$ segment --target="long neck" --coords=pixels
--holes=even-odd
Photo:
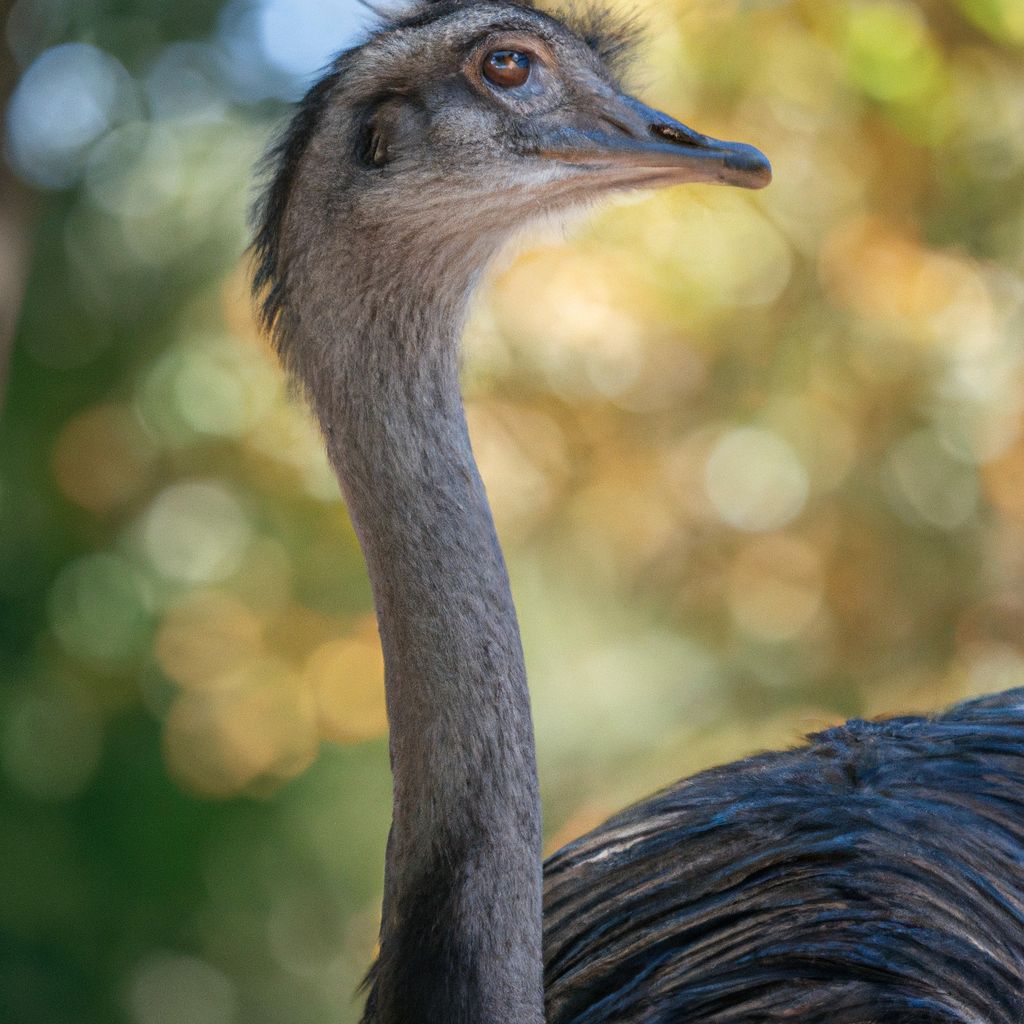
[[[540,813],[530,708],[520,638],[506,570],[485,493],[470,446],[458,381],[458,343],[463,301],[394,294],[349,320],[331,358],[328,384],[318,383],[315,402],[369,567],[384,653],[394,795],[393,821],[387,851],[381,945],[365,1019],[384,1024],[542,1024]]]

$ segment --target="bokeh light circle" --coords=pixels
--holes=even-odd
[[[34,799],[47,802],[71,799],[86,789],[98,766],[102,748],[102,726],[96,711],[84,700],[62,692],[33,689],[21,694],[7,712],[0,737],[0,757],[6,775],[22,792]]]
[[[245,512],[235,495],[222,483],[210,481],[189,481],[173,485],[157,496],[144,517],[142,533],[146,553],[156,569],[166,577],[188,583],[222,580],[238,567],[251,536],[251,529]]]
[[[85,556],[68,564],[57,578],[50,592],[49,609],[51,627],[65,649],[70,653],[85,660],[106,664],[117,664],[125,661],[138,651],[147,638],[144,631],[148,617],[143,582],[129,561],[115,553],[98,553]]]
[[[24,73],[12,98],[7,113],[7,135],[8,151],[13,165],[27,180],[42,187],[57,188],[72,184],[79,177],[88,148],[117,123],[128,118],[137,108],[134,84],[126,69],[111,55],[87,43],[65,43],[43,52]]]
[[[758,428],[739,428],[727,432],[713,448],[708,458],[705,477],[708,495],[723,521],[742,530],[757,531],[776,529],[796,518],[804,508],[809,493],[809,480],[807,472],[792,446],[776,434]]]
[[[237,997],[231,981],[209,963],[196,957],[166,952],[152,953],[137,966],[131,979],[128,992],[128,1004],[134,1024],[231,1024],[237,1019]]]

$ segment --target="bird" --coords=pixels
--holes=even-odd
[[[600,10],[555,16],[522,0],[416,0],[380,19],[364,41],[340,54],[303,98],[265,160],[263,188],[254,208],[253,287],[264,326],[316,416],[367,563],[383,651],[393,791],[378,952],[367,977],[364,1024],[914,1024],[1020,1024],[1024,1019],[1024,689],[976,699],[939,714],[848,723],[810,737],[796,749],[759,755],[685,779],[626,811],[544,860],[534,738],[521,639],[503,556],[470,442],[460,389],[460,337],[470,297],[489,263],[528,225],[623,190],[700,183],[759,189],[771,181],[770,162],[753,146],[713,139],[642,103],[620,85],[631,27]]]

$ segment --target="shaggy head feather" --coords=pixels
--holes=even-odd
[[[251,220],[255,231],[251,251],[254,264],[253,292],[258,301],[262,324],[278,341],[280,349],[285,347],[286,330],[281,322],[288,298],[288,281],[282,249],[285,216],[301,162],[323,123],[325,114],[333,99],[345,89],[346,78],[359,52],[370,47],[384,48],[390,39],[399,40],[405,34],[423,28],[463,10],[493,6],[496,12],[517,8],[524,11],[538,10],[529,0],[496,4],[486,0],[422,0],[390,9],[366,2],[378,19],[364,42],[339,54],[295,107],[294,113],[261,162],[260,173],[265,183],[253,207]],[[611,82],[620,80],[641,37],[638,19],[607,4],[576,4],[557,22],[587,45]],[[380,94],[396,87],[387,77],[389,68],[381,66]]]

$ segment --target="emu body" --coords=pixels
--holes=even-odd
[[[1024,716],[1021,693],[965,707],[933,720],[850,725],[815,738],[805,750],[756,758],[677,784],[541,863],[539,802],[526,675],[507,573],[468,436],[459,387],[459,340],[468,298],[488,261],[526,223],[619,189],[701,181],[760,188],[771,178],[767,160],[751,147],[709,138],[624,94],[614,71],[623,36],[594,21],[571,24],[507,0],[423,2],[340,58],[304,100],[270,158],[271,179],[257,210],[255,287],[284,363],[301,382],[318,418],[368,564],[384,653],[394,792],[379,953],[369,979],[366,1024],[740,1024],[798,1020],[807,1024],[884,1024],[922,1020],[998,1024],[1023,1021]]]
[[[1024,1019],[1024,688],[969,702],[931,718],[896,718],[879,722],[854,721],[812,737],[803,749],[761,755],[684,780],[565,847],[545,864],[545,973],[548,1019],[553,1024],[618,1021],[651,1024],[750,1024],[780,1021],[824,1024],[1010,1024]]]

